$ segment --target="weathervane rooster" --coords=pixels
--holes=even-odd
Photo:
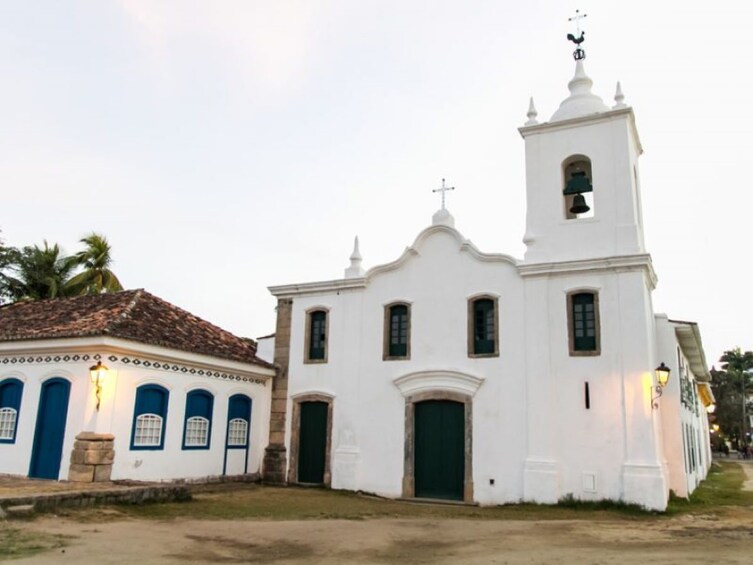
[[[584,41],[584,37],[585,31],[581,32],[579,37],[576,38],[573,34],[567,34],[567,39],[571,41],[577,45],[578,47]]]
[[[586,17],[588,14],[580,14],[579,10],[576,10],[576,15],[568,19],[568,21],[575,21],[577,29],[576,35],[569,33],[567,35],[567,39],[576,45],[576,49],[573,53],[574,60],[580,60],[585,59],[585,52],[580,46],[584,39],[585,32],[580,30],[580,20]]]

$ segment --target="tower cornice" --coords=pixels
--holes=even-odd
[[[643,154],[643,149],[637,129],[634,113],[632,107],[624,107],[587,115],[558,121],[548,122],[527,126],[523,126],[518,128],[519,133],[524,139],[530,136],[581,127],[585,125],[594,124],[619,119],[624,117],[628,119],[632,132],[637,144],[639,154]]]

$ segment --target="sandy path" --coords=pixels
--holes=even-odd
[[[181,520],[158,522],[132,519],[93,525],[76,523],[65,519],[45,518],[29,524],[27,528],[75,536],[68,548],[20,560],[15,563],[221,563],[236,562],[259,563],[452,563],[456,564],[489,563],[698,563],[718,562],[750,564],[753,553],[753,513],[741,510],[736,517],[719,518],[691,516],[670,520],[630,521],[527,521],[384,519],[349,521],[333,520],[272,522],[268,521],[219,521]]]

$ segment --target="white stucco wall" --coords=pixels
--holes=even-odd
[[[688,497],[706,476],[711,464],[707,413],[697,393],[698,376],[693,372],[688,356],[679,343],[675,332],[677,324],[669,320],[666,315],[660,314],[656,316],[658,341],[661,358],[671,370],[671,377],[658,403],[662,422],[664,455],[669,472],[669,487],[677,496]],[[681,392],[683,379],[693,397],[683,402]]]
[[[412,373],[454,371],[484,380],[473,398],[473,476],[475,501],[492,504],[530,500],[551,503],[568,494],[581,499],[624,499],[657,508],[666,503],[666,491],[653,425],[650,396],[654,349],[653,321],[645,269],[638,267],[618,271],[602,268],[583,273],[531,274],[522,277],[514,260],[501,256],[485,256],[472,251],[457,231],[437,225],[424,231],[402,261],[368,276],[368,282],[358,288],[299,293],[293,301],[289,378],[289,396],[321,391],[334,397],[332,451],[332,486],[400,497],[404,472],[405,401],[394,381]],[[601,356],[575,358],[569,355],[567,320],[567,293],[581,288],[599,292],[601,331]],[[468,298],[480,294],[497,296],[499,312],[499,357],[471,358],[467,354]],[[411,353],[410,360],[382,361],[384,306],[395,301],[411,303]],[[328,362],[304,364],[306,313],[317,306],[328,309]],[[591,408],[585,409],[584,383],[590,384]],[[288,418],[288,443],[292,425]]]
[[[0,344],[0,379],[17,378],[24,383],[16,441],[12,444],[0,444],[0,473],[28,475],[31,458],[41,387],[49,378],[60,377],[69,381],[71,386],[59,478],[66,479],[75,436],[83,431],[114,434],[115,455],[112,479],[157,480],[206,477],[223,474],[228,403],[230,395],[241,393],[253,399],[247,467],[249,473],[259,472],[268,434],[272,370],[251,365],[121,341],[97,342],[98,338],[16,344]],[[144,384],[157,384],[169,390],[169,396],[163,450],[131,450],[131,438],[136,388]],[[182,450],[184,419],[187,393],[198,388],[209,391],[214,397],[210,450]],[[95,363],[94,355],[99,355],[110,370],[103,387],[100,410],[96,410],[95,387],[89,377],[89,367]],[[246,466],[244,450],[230,450],[225,474],[242,474]],[[87,356],[78,361],[54,361],[55,357]],[[160,368],[146,367],[143,362],[160,363]]]

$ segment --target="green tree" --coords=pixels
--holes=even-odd
[[[99,234],[91,233],[79,241],[85,245],[85,249],[68,258],[72,268],[81,268],[82,270],[71,278],[66,285],[66,290],[72,294],[78,295],[87,294],[96,294],[123,290],[122,284],[110,268],[112,264],[111,248],[106,238]]]
[[[35,300],[58,297],[67,295],[66,286],[74,267],[67,258],[61,255],[60,247],[56,244],[51,246],[44,240],[44,246],[27,246],[21,249],[6,248],[6,265],[3,271],[3,292],[10,301],[26,300]]]
[[[753,389],[753,351],[747,351],[743,352],[739,347],[724,352],[720,359],[722,370],[718,371],[713,369],[711,386],[716,400],[715,422],[720,425],[720,432],[738,444],[745,436],[749,429],[748,415],[753,414],[753,404],[750,400]]]

